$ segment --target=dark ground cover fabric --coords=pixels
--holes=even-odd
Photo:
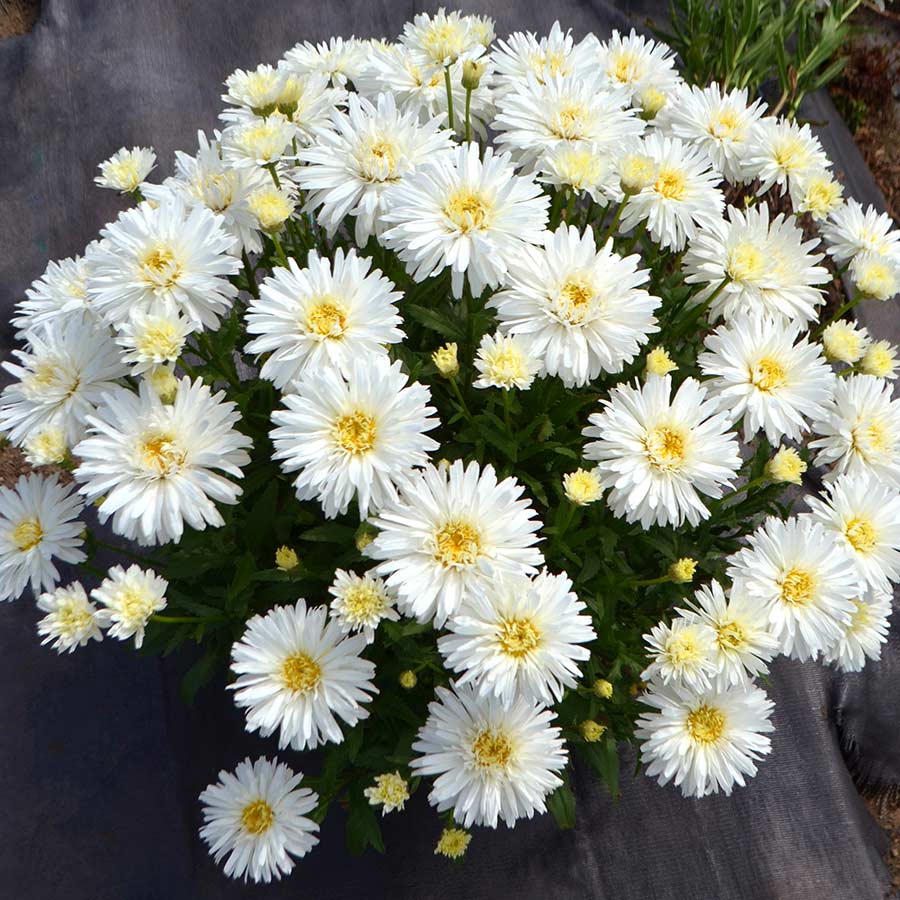
[[[248,735],[221,682],[207,688],[193,708],[183,706],[177,690],[186,661],[145,659],[112,640],[60,658],[35,640],[35,606],[25,598],[0,610],[0,896],[28,900],[207,900],[238,898],[395,898],[399,900],[577,898],[628,900],[873,900],[886,896],[885,837],[868,815],[854,787],[848,764],[877,787],[900,783],[900,639],[896,630],[881,662],[852,677],[782,659],[774,666],[771,689],[776,705],[773,750],[756,779],[733,795],[690,802],[634,773],[633,757],[622,760],[622,798],[615,804],[589,771],[577,770],[578,826],[561,833],[548,817],[495,833],[477,830],[464,865],[453,865],[431,854],[440,826],[420,790],[406,815],[385,818],[386,856],[346,857],[340,810],[328,816],[320,845],[283,884],[260,888],[226,881],[197,840],[199,790],[246,755],[275,754],[277,744]],[[97,162],[122,145],[153,144],[160,158],[159,179],[170,171],[172,150],[194,148],[197,128],[214,128],[223,78],[234,68],[274,61],[297,40],[343,35],[393,36],[415,12],[439,3],[218,0],[46,0],[34,34],[0,43],[0,296],[4,313],[4,356],[11,346],[8,311],[49,259],[77,253],[122,206],[114,195],[91,185]],[[495,16],[501,36],[518,27],[546,32],[556,18],[579,34],[640,25],[655,3],[483,1],[461,7]],[[880,204],[877,190],[827,98],[815,98],[806,115],[823,123],[821,135],[854,196]],[[864,318],[880,335],[900,339],[896,305],[866,310]],[[311,764],[288,752],[281,756],[297,769]]]

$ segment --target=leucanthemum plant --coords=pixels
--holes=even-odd
[[[619,747],[635,742],[648,775],[697,797],[743,786],[769,754],[773,707],[764,680],[778,654],[854,671],[878,658],[888,630],[891,586],[900,579],[900,401],[893,396],[897,349],[852,322],[853,306],[894,300],[900,283],[900,233],[886,216],[846,198],[811,127],[773,113],[746,83],[685,83],[668,46],[634,34],[576,38],[557,24],[547,37],[518,33],[496,42],[492,21],[444,11],[418,15],[394,42],[347,39],[298,44],[279,59],[226,78],[220,129],[167,166],[148,149],[120,150],[102,166],[98,184],[121,193],[123,211],[80,256],[50,264],[18,305],[13,322],[21,338],[0,403],[0,429],[37,469],[0,492],[0,600],[35,595],[40,639],[61,654],[95,653],[103,639],[125,640],[154,654],[193,644],[197,659],[183,683],[187,701],[222,672],[261,749],[204,791],[202,836],[229,876],[265,881],[283,876],[316,844],[318,828],[336,802],[346,808],[350,850],[384,849],[379,822],[421,789],[436,809],[435,853],[460,859],[477,829],[549,812],[571,828],[576,808],[567,767],[579,756],[616,792]],[[300,754],[317,747],[318,766]]]

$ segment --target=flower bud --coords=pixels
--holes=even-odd
[[[276,550],[275,557],[276,567],[282,571],[287,572],[291,572],[299,567],[299,558],[296,552],[290,547],[283,545]]]
[[[470,91],[476,90],[479,86],[481,79],[485,72],[487,67],[487,62],[468,59],[463,64],[462,85],[465,90]]]
[[[432,355],[432,359],[440,375],[446,378],[453,378],[458,374],[460,369],[457,352],[457,343],[449,343],[435,350]]]
[[[563,476],[563,485],[566,498],[572,503],[579,506],[585,506],[598,500],[602,495],[602,485],[596,470],[579,469]]]
[[[593,720],[585,720],[580,724],[579,729],[584,740],[589,743],[593,743],[600,740],[606,730],[606,726],[600,724]]]
[[[417,684],[418,679],[416,673],[411,670],[405,670],[399,674],[399,682],[402,687],[407,690],[413,689]]]
[[[668,573],[669,579],[676,584],[690,583],[694,577],[697,565],[697,561],[688,557],[677,559],[669,568]]]
[[[645,378],[652,376],[664,376],[672,372],[677,370],[678,366],[671,358],[667,350],[662,346],[658,346],[649,352],[646,358],[645,370],[644,372]]]
[[[765,475],[774,482],[779,483],[784,482],[799,485],[802,480],[802,475],[807,469],[807,465],[801,458],[796,449],[783,447],[778,450],[765,466]]]
[[[860,363],[860,369],[863,373],[886,379],[892,379],[896,377],[898,364],[897,355],[897,348],[884,339],[872,343],[866,351]]]
[[[436,855],[442,855],[451,859],[460,859],[465,853],[471,840],[471,834],[463,829],[454,827],[444,829],[436,846],[434,851]]]
[[[612,684],[610,681],[603,679],[597,679],[592,686],[593,693],[602,699],[609,699],[612,697],[614,689]]]

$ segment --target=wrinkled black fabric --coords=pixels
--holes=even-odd
[[[622,760],[622,798],[614,804],[590,771],[577,768],[578,826],[562,833],[547,816],[496,833],[477,829],[465,865],[454,865],[431,853],[441,827],[420,790],[407,813],[384,819],[388,855],[346,856],[341,810],[328,815],[320,845],[283,884],[257,887],[226,881],[197,838],[199,790],[245,756],[275,755],[277,742],[244,734],[243,720],[220,683],[206,689],[193,709],[182,705],[177,689],[185,658],[160,664],[110,640],[62,657],[38,645],[33,628],[38,614],[29,598],[0,608],[2,727],[0,731],[0,896],[26,900],[198,900],[242,897],[395,898],[399,900],[585,898],[640,900],[876,900],[886,894],[889,879],[880,857],[887,843],[855,792],[848,764],[876,787],[900,784],[900,652],[894,635],[881,663],[844,677],[817,665],[778,660],[770,688],[776,704],[773,751],[749,786],[726,796],[690,802],[634,773],[633,757]],[[97,163],[122,145],[153,144],[161,160],[155,179],[170,173],[172,150],[195,148],[195,131],[215,127],[222,81],[233,68],[274,61],[297,40],[331,35],[394,36],[416,10],[437,8],[438,3],[211,0],[44,0],[41,19],[33,34],[0,43],[0,291],[6,313],[49,259],[77,253],[123,205],[115,195],[92,186]],[[500,36],[518,27],[545,33],[556,18],[579,34],[640,25],[655,3],[501,1],[464,4],[465,9],[495,15]],[[870,176],[826,98],[816,98],[824,141],[857,198],[880,203]],[[878,336],[900,337],[895,304],[864,312],[879,317]],[[306,756],[279,754],[297,769],[310,765]]]

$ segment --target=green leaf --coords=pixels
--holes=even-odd
[[[405,302],[402,307],[403,313],[433,331],[451,341],[463,342],[465,335],[464,327],[460,322],[452,320],[449,316],[438,311],[411,303]]]
[[[192,705],[200,689],[211,682],[223,661],[221,654],[212,647],[208,647],[202,656],[195,662],[184,676],[181,686],[181,694],[183,701],[186,705]]]
[[[617,798],[619,794],[619,761],[616,740],[608,734],[602,743],[584,744],[581,748],[589,763],[600,776],[607,786],[613,798]]]
[[[348,849],[352,855],[361,855],[369,846],[382,853],[385,849],[378,820],[374,810],[363,795],[361,788],[357,788],[351,794],[346,830]]]
[[[547,807],[553,816],[558,826],[562,829],[566,830],[574,828],[576,823],[576,810],[575,797],[568,783],[563,783],[558,789],[547,797]]]

